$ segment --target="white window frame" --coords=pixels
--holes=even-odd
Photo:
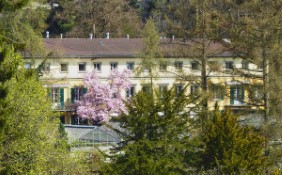
[[[165,63],[161,63],[159,67],[160,71],[163,71],[161,72],[167,71],[167,64]]]
[[[249,68],[249,61],[244,60],[243,59],[241,63],[242,65],[242,69],[248,70]]]
[[[118,62],[111,62],[110,65],[111,70],[118,69]]]
[[[60,63],[60,72],[68,72],[68,63]],[[63,66],[62,68],[62,65],[66,65],[66,70],[62,70]]]
[[[51,63],[44,63],[43,67],[43,71],[46,72],[50,72],[51,68]]]
[[[102,63],[100,62],[93,62],[94,71],[95,70],[100,72],[102,69]]]
[[[86,62],[82,62],[78,63],[78,71],[81,72],[86,72],[86,64],[87,66]],[[80,66],[83,65],[84,66],[84,70],[80,70]]]
[[[182,92],[184,87],[183,84],[177,84],[175,85],[176,91],[176,95],[178,95]]]
[[[51,98],[50,98],[52,103],[60,103],[60,88],[50,88],[51,92]]]
[[[135,64],[134,62],[126,62],[127,69],[132,70],[134,70]]]
[[[161,99],[162,98],[164,97],[164,92],[168,90],[168,84],[160,84],[159,87],[159,91]]]
[[[27,69],[31,69],[32,67],[32,63],[31,62],[27,62],[24,64],[24,68]]]
[[[192,62],[191,63],[191,70],[196,71],[200,70],[200,64],[198,62],[194,61]]]
[[[234,68],[234,62],[232,61],[225,61],[225,69],[228,70],[233,70]]]
[[[129,98],[134,96],[135,94],[135,86],[131,86],[130,88],[126,89],[126,97]]]
[[[175,61],[175,69],[178,71],[182,71],[183,69],[183,61]]]

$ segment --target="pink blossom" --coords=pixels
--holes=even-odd
[[[121,112],[127,112],[127,110],[124,101],[126,100],[122,97],[121,92],[125,89],[129,89],[132,85],[129,79],[131,74],[130,70],[126,69],[122,72],[120,72],[115,69],[111,71],[108,81],[106,84],[101,83],[98,78],[97,73],[94,71],[85,75],[83,80],[84,84],[88,89],[87,93],[83,97],[82,101],[76,101],[77,108],[77,112],[78,116],[83,118],[87,118],[97,123],[101,123],[109,121],[110,114],[115,113],[119,114]]]

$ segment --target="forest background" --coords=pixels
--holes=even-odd
[[[0,52],[0,141],[0,174],[87,174],[91,173],[112,174],[192,174],[209,174],[213,173],[230,174],[281,173],[280,146],[270,145],[270,141],[281,139],[281,60],[281,33],[282,2],[278,0],[209,0],[196,1],[192,0],[142,0],[86,0],[82,2],[74,0],[47,1],[41,0],[0,0]],[[42,39],[46,31],[50,31],[50,37],[59,37],[62,33],[64,37],[87,38],[91,32],[96,38],[104,38],[107,31],[114,37],[147,37],[156,38],[165,37],[170,38],[174,36],[185,41],[192,41],[200,54],[195,59],[201,66],[201,88],[205,95],[209,94],[206,69],[208,56],[206,41],[221,41],[227,38],[232,42],[227,46],[233,49],[238,57],[262,66],[261,87],[264,125],[257,129],[238,125],[236,116],[227,111],[221,114],[215,106],[215,111],[207,111],[207,98],[202,98],[199,103],[201,111],[201,126],[196,122],[186,120],[179,120],[179,110],[194,99],[184,96],[175,100],[170,90],[166,96],[166,104],[161,100],[152,99],[149,107],[145,99],[152,98],[140,93],[134,100],[134,105],[141,108],[137,110],[129,105],[129,112],[137,115],[121,115],[120,122],[130,130],[132,134],[125,137],[129,142],[123,148],[124,154],[112,158],[112,163],[104,164],[100,154],[94,153],[89,157],[79,153],[75,154],[70,151],[65,133],[51,109],[46,94],[39,81],[40,69],[26,70],[21,68],[24,60],[16,51],[24,49],[32,54],[42,51]],[[158,57],[157,50],[150,50],[150,45],[145,53],[152,53],[150,60]],[[158,117],[160,108],[168,113],[161,121]],[[191,138],[186,133],[194,132],[196,127],[198,136]],[[177,128],[168,124],[175,123],[179,124]],[[269,123],[275,119],[276,123]],[[180,104],[174,107],[173,103]],[[155,31],[147,33],[142,31]]]

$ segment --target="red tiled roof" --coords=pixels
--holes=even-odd
[[[122,38],[104,39],[97,39],[65,38],[62,39],[58,38],[45,38],[44,41],[45,46],[48,51],[51,51],[61,53],[61,57],[135,57],[141,52],[143,47],[143,43],[142,39],[126,39]]]
[[[133,38],[129,39],[123,38],[109,38],[111,39],[97,38],[92,39],[86,38],[45,38],[43,41],[47,52],[52,53],[50,57],[63,57],[68,58],[72,57],[77,58],[117,58],[136,57],[140,56],[144,47],[144,43],[142,38]],[[169,39],[160,39],[160,47],[164,57],[197,57],[197,55],[200,55],[200,51],[195,46],[199,45],[195,39],[187,42],[184,42],[178,39],[173,40]],[[206,41],[206,55],[209,57],[231,57],[233,53],[225,47],[222,43],[218,42],[210,41]],[[28,57],[28,54],[23,56]],[[40,57],[40,55],[37,56]]]

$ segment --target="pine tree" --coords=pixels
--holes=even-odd
[[[140,92],[128,103],[128,113],[122,115],[118,120],[120,122],[120,126],[125,129],[124,136],[124,141],[126,145],[120,150],[121,154],[113,158],[108,168],[105,169],[105,174],[184,174],[189,172],[189,166],[191,166],[193,160],[192,155],[194,155],[194,141],[190,137],[193,126],[190,120],[189,114],[186,108],[190,101],[185,95],[184,90],[183,93],[176,97],[174,88],[160,96],[156,91],[154,98],[152,95]],[[186,160],[184,155],[191,155]]]
[[[265,137],[257,132],[252,128],[247,126],[243,126],[238,123],[238,117],[232,114],[228,111],[221,113],[216,105],[216,107],[211,119],[205,121],[204,125],[203,130],[200,136],[202,139],[204,145],[203,149],[202,160],[198,168],[203,168],[207,170],[217,169],[217,172],[221,174],[260,174],[265,167],[267,158],[264,154],[264,149]]]

